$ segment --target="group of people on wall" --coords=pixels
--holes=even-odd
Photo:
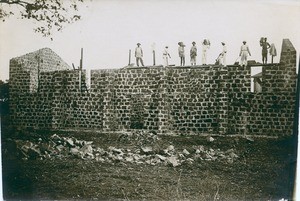
[[[274,43],[270,45],[267,41],[267,38],[263,37],[260,40],[260,45],[262,48],[262,63],[267,65],[268,53],[268,49],[272,59],[273,64],[273,59],[277,54],[276,49]],[[250,50],[248,45],[246,41],[243,41],[240,49],[239,58],[239,65],[243,66],[247,66],[248,56],[251,56]],[[225,66],[227,65],[226,61],[227,51],[226,43],[221,41],[222,48],[222,52],[218,56],[215,64]],[[207,53],[210,47],[210,42],[208,39],[204,39],[202,43],[202,65],[207,65]],[[140,43],[137,43],[137,47],[135,49],[135,54],[137,67],[141,63],[142,66],[144,66],[143,59],[143,51]],[[185,46],[183,42],[178,42],[178,53],[180,60],[180,66],[185,66]],[[196,43],[194,40],[190,49],[190,62],[191,66],[195,66],[196,64],[197,52],[197,48]],[[169,66],[169,60],[171,57],[169,53],[168,46],[165,46],[162,54],[163,62],[163,66]]]

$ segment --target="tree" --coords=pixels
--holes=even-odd
[[[0,80],[0,114],[7,114],[9,109],[9,85],[8,81],[4,82],[5,81]]]
[[[35,21],[39,22],[39,25],[34,30],[44,36],[51,36],[53,29],[59,31],[63,29],[65,24],[73,23],[82,17],[78,14],[78,3],[82,3],[84,0],[0,0],[0,20],[5,21],[5,19],[12,15],[19,15],[23,19],[31,19]]]

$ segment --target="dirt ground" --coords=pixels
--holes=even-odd
[[[269,200],[292,199],[291,189],[293,182],[293,174],[292,170],[294,163],[292,155],[293,151],[293,137],[277,138],[257,138],[247,139],[241,136],[233,137],[213,136],[213,142],[206,137],[197,135],[159,136],[159,140],[154,142],[146,142],[141,139],[122,139],[120,133],[104,133],[93,131],[62,131],[58,132],[42,131],[12,131],[15,133],[5,133],[2,137],[3,187],[4,199],[9,200],[24,199],[35,200]],[[191,163],[183,163],[175,167],[171,165],[161,163],[154,165],[143,163],[139,164],[121,161],[99,161],[68,156],[60,157],[52,157],[45,159],[23,159],[19,156],[14,143],[16,139],[35,141],[39,139],[46,140],[55,133],[60,136],[71,137],[82,140],[93,141],[93,145],[105,149],[111,146],[122,149],[137,149],[145,145],[153,147],[154,151],[162,149],[171,145],[177,150],[186,150],[193,153],[193,147],[202,145],[210,149],[228,150],[232,149],[237,156],[233,161],[223,160],[195,160]]]

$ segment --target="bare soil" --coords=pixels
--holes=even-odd
[[[13,133],[3,133],[2,138],[3,186],[4,199],[9,200],[112,200],[278,200],[282,198],[292,199],[294,156],[293,158],[294,145],[292,137],[278,138],[253,138],[254,142],[243,137],[235,137],[213,136],[214,142],[209,142],[206,137],[193,135],[167,136],[159,136],[160,141],[151,145],[157,147],[166,147],[171,144],[178,150],[189,149],[195,144],[222,150],[234,149],[239,158],[230,163],[223,160],[208,161],[204,160],[198,160],[191,164],[185,164],[175,167],[163,165],[153,165],[118,162],[101,162],[71,157],[54,158],[46,159],[24,160],[19,157],[13,142],[16,139],[30,140],[35,141],[39,138],[45,139],[54,133],[68,137],[72,136],[82,140],[91,140],[95,146],[106,148],[110,146],[132,149],[140,147],[143,142],[120,140],[120,133],[102,133],[94,131],[62,131],[58,132],[42,131],[9,131]]]

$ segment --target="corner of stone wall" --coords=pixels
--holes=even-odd
[[[163,68],[161,72],[160,70],[160,79],[158,87],[158,133],[160,134],[164,134],[168,132],[169,124],[168,125],[169,119],[169,107],[170,102],[168,99],[168,86],[167,73],[168,69],[167,68]]]
[[[104,77],[104,81],[106,84],[103,89],[103,130],[106,131],[116,130],[118,126],[117,123],[115,115],[114,108],[113,100],[115,96],[115,76],[117,72],[118,71],[110,70],[103,70],[102,73]]]
[[[282,44],[282,49],[280,57],[280,63],[271,65],[263,66],[262,71],[262,92],[265,93],[275,93],[282,92],[282,93],[286,92],[295,93],[296,87],[296,79],[297,81],[296,72],[296,51],[289,39],[283,39]]]
[[[297,74],[296,73],[296,50],[293,45],[289,39],[283,39],[281,55],[280,60],[280,62],[284,77],[284,83],[283,88],[288,91],[290,92],[295,93],[296,87]]]

